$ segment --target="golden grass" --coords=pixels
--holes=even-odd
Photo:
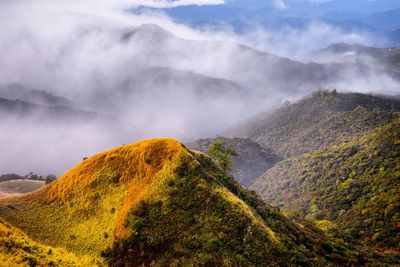
[[[54,248],[40,244],[32,240],[25,234],[23,232],[0,219],[0,265],[5,267],[8,266],[28,266],[36,264],[36,266],[89,266],[91,261],[87,258],[79,258],[73,254],[68,252],[64,249]]]
[[[94,156],[87,159],[68,171],[57,181],[32,193],[19,197],[0,199],[0,216],[13,223],[25,231],[32,237],[46,244],[64,247],[80,255],[90,255],[96,258],[105,249],[112,244],[115,238],[125,238],[131,233],[125,222],[129,212],[143,198],[161,198],[160,186],[170,177],[181,156],[189,153],[181,143],[171,139],[151,139],[137,143],[120,147]]]

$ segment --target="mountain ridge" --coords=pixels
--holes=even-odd
[[[113,266],[119,266],[157,263],[158,265],[173,264],[183,265],[192,264],[203,266],[214,264],[229,266],[233,264],[246,265],[272,266],[290,262],[294,264],[312,264],[316,261],[335,265],[358,262],[357,256],[349,251],[340,241],[328,238],[315,228],[288,220],[278,210],[260,200],[257,196],[251,195],[225,174],[204,154],[187,150],[183,145],[173,139],[152,139],[121,147],[90,157],[48,186],[32,193],[18,197],[0,199],[0,216],[43,244],[64,247],[80,256],[88,256],[91,263],[104,261]]]

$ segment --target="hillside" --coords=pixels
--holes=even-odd
[[[121,34],[121,42],[128,46],[134,45],[141,47],[141,53],[134,56],[138,62],[146,62],[145,68],[154,67],[161,67],[175,70],[180,69],[209,77],[230,81],[246,88],[254,96],[271,97],[271,90],[277,90],[281,93],[289,95],[302,92],[309,92],[317,86],[322,86],[340,81],[342,85],[347,82],[347,75],[350,71],[353,77],[369,77],[372,71],[366,65],[346,63],[336,63],[319,64],[312,62],[304,63],[270,53],[260,51],[250,47],[236,43],[216,41],[202,41],[185,39],[175,35],[161,27],[151,24],[145,24],[138,27],[125,29]],[[212,68],[213,62],[226,62],[217,69]],[[131,75],[120,79],[128,81],[133,78]],[[167,64],[171,62],[175,63],[173,67]],[[192,64],[197,61],[202,64]],[[265,89],[267,84],[269,90]],[[149,42],[144,44],[144,40]],[[185,90],[185,87],[180,89]]]
[[[314,151],[308,154],[282,161],[259,178],[252,187],[265,199],[267,199],[280,206],[287,212],[294,216],[314,220],[330,229],[335,228],[348,235],[350,240],[357,240],[380,249],[390,249],[394,252],[399,251],[400,233],[400,198],[400,118],[398,113],[394,121],[361,136],[352,138],[344,142],[325,149]]]
[[[366,46],[353,44],[353,45],[342,43],[336,43],[314,53],[315,59],[319,59],[328,58],[333,56],[342,61],[349,62],[359,62],[361,63],[370,60],[375,60],[374,64],[378,68],[382,68],[386,70],[392,77],[398,80],[399,78],[398,74],[400,71],[400,47],[380,48],[368,47]]]
[[[67,106],[48,106],[40,105],[32,103],[18,99],[10,100],[11,99],[0,98],[0,116],[5,117],[8,119],[14,118],[17,119],[28,119],[42,122],[60,120],[58,121],[65,122],[91,120],[105,121],[111,119],[109,117],[95,113],[72,108]]]
[[[215,140],[222,140],[228,146],[234,148],[238,152],[238,156],[232,158],[233,163],[234,163],[232,175],[242,186],[247,187],[253,184],[254,180],[257,178],[267,170],[275,165],[280,159],[280,158],[269,151],[261,147],[258,143],[246,138],[234,138],[219,137],[213,138],[200,139],[187,145],[190,149],[197,150],[208,154],[208,149]]]
[[[73,254],[62,249],[58,249],[40,244],[32,240],[25,234],[0,218],[0,261],[3,266],[76,266],[80,266],[80,263],[85,263],[89,264],[91,262],[84,259],[79,259]]]
[[[339,143],[351,138],[367,132],[379,126],[386,124],[394,119],[394,112],[400,110],[400,100],[385,97],[353,93],[339,93],[320,90],[314,93],[312,96],[295,103],[286,105],[276,110],[264,113],[225,132],[228,136],[249,138],[267,149],[272,149],[272,151],[282,157],[286,158],[296,156]]]
[[[328,266],[354,264],[363,260],[362,256],[348,251],[340,241],[325,237],[318,229],[285,218],[279,211],[243,189],[229,177],[222,173],[206,155],[188,150],[182,144],[170,139],[153,139],[114,149],[89,158],[67,172],[60,179],[46,187],[27,195],[0,200],[0,217],[28,234],[30,238],[55,247],[63,247],[79,256],[85,255],[93,260],[116,266],[135,266],[144,265],[164,266],[168,265],[183,266],[249,266],[308,265],[323,264]],[[1,247],[12,260],[21,256],[10,253],[1,242]]]
[[[64,106],[75,107],[76,105],[70,99],[52,94],[47,92],[43,90],[39,90],[28,88],[19,84],[15,84],[11,83],[12,84],[0,84],[0,98],[3,98],[11,100],[19,99],[24,101],[33,103],[38,105],[51,106]]]

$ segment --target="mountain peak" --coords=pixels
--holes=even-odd
[[[132,29],[125,31],[122,36],[122,40],[125,41],[132,41],[130,40],[134,38],[143,39],[151,39],[154,41],[161,41],[172,36],[174,36],[170,32],[159,26],[155,24],[147,23],[149,24],[143,24]]]

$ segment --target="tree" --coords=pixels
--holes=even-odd
[[[210,146],[208,150],[209,155],[214,159],[219,167],[226,173],[232,171],[233,163],[231,159],[232,156],[238,156],[238,154],[234,148],[225,145],[225,142],[221,140],[215,140]]]
[[[56,180],[57,180],[57,177],[54,175],[47,175],[45,178],[45,184],[47,185],[51,183]]]

